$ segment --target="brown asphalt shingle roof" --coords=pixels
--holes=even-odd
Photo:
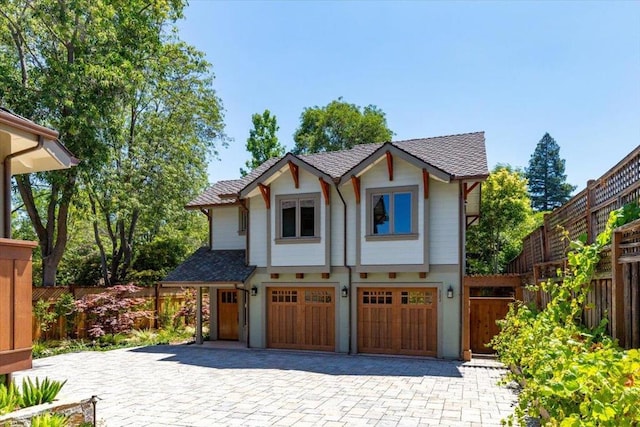
[[[461,179],[467,177],[485,177],[489,173],[487,163],[484,132],[470,133],[390,142],[391,144],[411,155],[449,174],[452,179]],[[361,144],[347,150],[311,154],[298,156],[302,160],[335,179],[339,179],[353,168],[367,159],[372,153],[383,145],[382,143]],[[233,203],[238,200],[235,198],[225,198],[220,195],[234,195],[265,172],[281,158],[273,158],[262,164],[242,179],[219,181],[186,206],[192,208]]]

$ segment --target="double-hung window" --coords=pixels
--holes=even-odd
[[[417,239],[418,225],[417,186],[411,186],[409,187],[402,187],[375,189],[367,189],[367,239],[372,240],[389,238],[398,239]]]
[[[290,195],[276,196],[277,208],[277,214],[276,243],[305,243],[320,241],[320,229],[319,225],[320,217],[319,211],[320,205],[320,197],[318,192],[312,194]]]

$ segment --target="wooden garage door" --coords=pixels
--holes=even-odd
[[[335,304],[333,288],[268,288],[267,339],[267,345],[271,348],[318,350],[335,351]]]
[[[366,353],[379,353],[433,356],[437,356],[437,288],[402,288],[398,289],[380,288],[358,289],[358,351]]]

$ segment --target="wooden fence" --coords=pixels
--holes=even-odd
[[[188,297],[187,291],[179,288],[164,288],[157,285],[153,287],[141,287],[139,292],[133,293],[127,296],[138,298],[143,298],[147,300],[146,306],[151,315],[137,320],[135,325],[137,329],[157,328],[159,319],[163,313],[178,310]],[[32,336],[34,341],[41,338],[50,339],[61,339],[71,336],[81,338],[87,338],[85,315],[78,313],[74,315],[73,330],[68,330],[66,321],[63,317],[59,318],[49,330],[45,332],[41,331],[39,323],[34,314],[32,318]],[[43,300],[53,303],[65,293],[70,293],[76,301],[87,295],[100,293],[105,291],[108,287],[55,286],[57,287],[32,287],[32,302],[34,307],[38,300]]]
[[[599,179],[589,181],[586,188],[563,205],[545,216],[543,225],[524,238],[522,252],[507,267],[507,273],[523,275],[527,283],[534,283],[557,278],[557,271],[564,268],[569,240],[575,240],[581,235],[586,235],[588,243],[592,243],[597,235],[604,231],[610,212],[632,202],[640,202],[640,145]],[[608,318],[608,332],[627,348],[640,348],[640,300],[638,294],[640,286],[640,221],[617,229],[610,248],[604,249],[588,299],[589,303],[583,314],[584,323],[591,327],[597,326],[602,318]],[[526,292],[522,295],[526,301],[534,301],[542,308],[548,301],[548,294]]]

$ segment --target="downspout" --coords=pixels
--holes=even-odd
[[[459,184],[459,237],[459,269],[460,291],[460,301],[459,324],[461,325],[460,332],[460,350],[459,357],[464,360],[465,341],[464,343],[465,328],[469,328],[470,325],[464,325],[464,310],[466,310],[465,301],[465,295],[464,276],[466,269],[466,249],[465,245],[466,239],[466,202],[464,197],[464,193],[462,181],[460,179]]]
[[[245,199],[240,199],[240,196],[238,195],[239,202],[242,209],[247,213],[247,217],[245,233],[245,264],[249,265],[250,234],[250,230],[249,209]],[[236,289],[241,289],[244,293],[244,300],[246,305],[245,309],[246,325],[247,334],[246,347],[250,349],[250,329],[251,331],[250,322],[250,294],[249,290],[245,289],[245,281],[242,288],[238,288],[236,284]]]
[[[348,293],[349,297],[348,306],[348,354],[352,354],[352,345],[351,341],[352,331],[352,273],[351,267],[347,263],[347,206],[345,200],[338,187],[337,182],[334,186],[343,204],[343,265],[348,271]]]
[[[11,239],[11,164],[11,160],[18,157],[40,149],[43,147],[44,141],[44,137],[40,135],[37,143],[35,146],[7,155],[4,160],[4,168],[3,191],[5,199],[5,203],[4,222],[3,226],[4,230],[4,235],[7,239]]]

